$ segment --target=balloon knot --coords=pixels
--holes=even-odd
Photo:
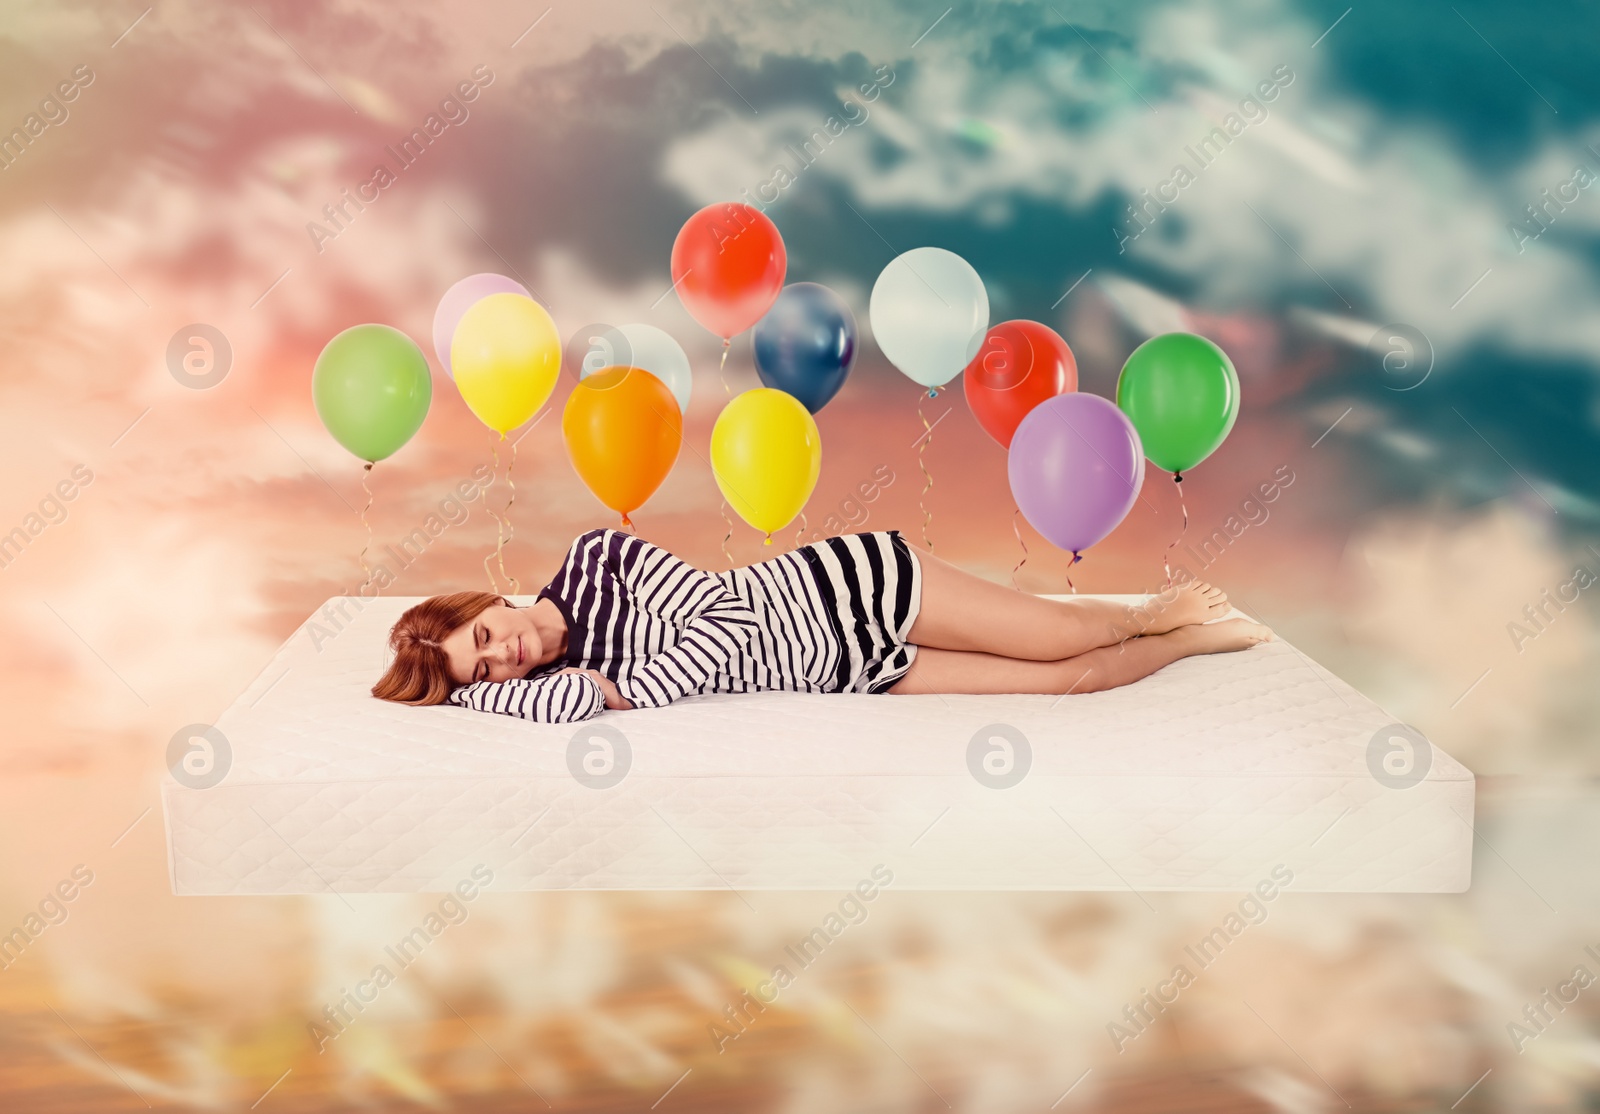
[[[364,471],[371,471],[374,465],[374,462],[368,462],[364,464]]]
[[[772,539],[770,533],[764,537],[763,545],[772,545]]]
[[[937,397],[937,388],[932,386],[929,390],[928,395],[929,399]]]
[[[1174,472],[1174,479],[1175,483],[1179,483],[1183,482],[1183,477],[1181,472]]]
[[[1072,553],[1072,559],[1069,563],[1069,567],[1076,564],[1082,559],[1081,554],[1075,550]]]

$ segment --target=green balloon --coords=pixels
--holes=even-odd
[[[1191,333],[1168,333],[1148,339],[1131,354],[1120,373],[1116,394],[1117,406],[1128,416],[1138,432],[1147,459],[1160,468],[1175,473],[1187,471],[1208,457],[1226,438],[1237,418],[1240,390],[1237,374],[1227,355],[1211,341]]]
[[[312,376],[313,399],[320,419],[338,442],[362,460],[374,462],[388,457],[409,441],[421,426],[430,408],[432,387],[429,366],[420,348],[406,334],[383,324],[362,324],[346,329],[329,341],[318,358]]]

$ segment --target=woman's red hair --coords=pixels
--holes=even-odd
[[[388,669],[371,690],[372,695],[380,699],[420,706],[442,704],[457,685],[449,676],[448,659],[442,641],[462,625],[469,622],[490,606],[506,602],[503,596],[481,591],[462,591],[432,597],[406,610],[392,628],[388,643],[395,656]]]

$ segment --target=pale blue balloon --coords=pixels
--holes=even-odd
[[[979,351],[990,322],[987,292],[977,272],[960,256],[943,248],[923,247],[904,252],[889,263],[874,284],[868,309],[874,339],[890,362],[913,381],[935,389],[962,372]]]
[[[654,375],[668,387],[680,406],[680,411],[686,414],[691,394],[692,378],[689,360],[681,345],[669,334],[657,327],[645,324],[629,324],[604,329],[601,335],[590,339],[588,352],[580,364],[580,379],[606,368],[619,365],[637,367]]]

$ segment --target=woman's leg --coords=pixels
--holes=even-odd
[[[1193,579],[1168,591],[1141,608],[1095,599],[1051,600],[1005,587],[962,570],[907,539],[921,566],[922,594],[919,612],[907,640],[920,646],[956,651],[972,651],[1031,661],[1054,662],[1142,635],[1163,634],[1182,626],[1221,617],[1228,612],[1227,597],[1218,589]]]
[[[911,670],[886,692],[893,694],[999,694],[1032,693],[1055,694],[1096,692],[1119,687],[1141,679],[1178,660],[1193,655],[1241,650],[1275,637],[1268,628],[1247,620],[1237,619],[1199,625],[1187,625],[1167,633],[1131,638],[1119,647],[1101,647],[1058,661],[1019,660],[982,652],[960,651],[920,646]]]

